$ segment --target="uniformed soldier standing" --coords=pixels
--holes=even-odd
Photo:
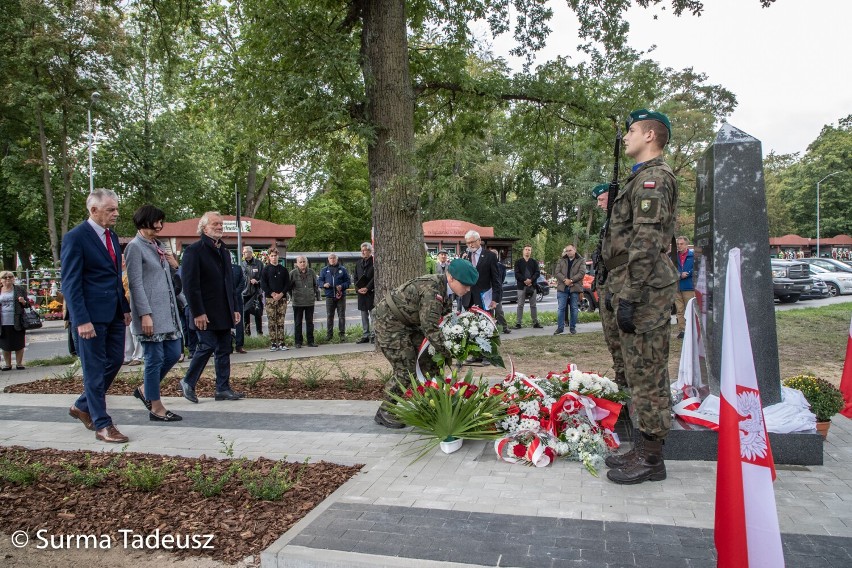
[[[618,327],[627,380],[638,419],[640,433],[632,450],[607,465],[615,466],[606,476],[615,483],[628,484],[663,480],[666,476],[662,446],[671,425],[671,400],[668,367],[671,309],[678,281],[677,271],[668,254],[675,227],[677,188],[674,174],[662,157],[662,152],[671,135],[670,121],[664,114],[643,109],[631,112],[623,142],[626,155],[636,160],[632,172],[615,201],[602,248],[603,260],[608,271],[607,282]]]
[[[623,389],[627,388],[624,367],[624,363],[619,336],[619,330],[617,325],[614,310],[606,308],[606,302],[611,302],[611,293],[605,277],[606,272],[600,259],[595,259],[595,284],[598,295],[598,304],[605,340],[612,357],[616,384]],[[598,184],[592,191],[592,195],[596,198],[598,207],[607,212],[609,184]],[[606,221],[600,230],[599,242],[603,243],[607,225]]]
[[[451,311],[453,304],[452,295],[460,297],[469,292],[471,287],[478,279],[478,272],[468,260],[454,259],[443,274],[425,275],[414,279],[389,292],[375,307],[375,322],[376,344],[393,367],[393,377],[385,384],[385,400],[373,419],[378,423],[389,428],[401,428],[405,425],[397,420],[385,408],[395,403],[389,394],[402,395],[399,384],[407,385],[414,373],[419,349],[424,338],[428,338],[432,346],[449,360],[451,356],[444,347],[439,331],[439,323],[442,317]],[[427,353],[420,360],[424,374],[438,375],[441,371]]]

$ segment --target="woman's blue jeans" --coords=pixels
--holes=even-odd
[[[178,360],[182,349],[182,342],[181,338],[159,342],[142,341],[144,360],[143,378],[144,382],[144,395],[147,401],[155,401],[160,399],[160,384],[162,380],[168,373]]]

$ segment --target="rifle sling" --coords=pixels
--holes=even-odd
[[[622,253],[610,259],[604,260],[604,264],[607,270],[612,270],[622,265],[627,263],[629,259],[628,253]]]

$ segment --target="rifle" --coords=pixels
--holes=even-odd
[[[622,140],[622,134],[620,126],[616,120],[613,121],[616,123],[616,133],[613,152],[614,160],[613,175],[608,190],[607,214],[605,223],[601,231],[597,249],[593,257],[596,270],[596,282],[602,284],[606,281],[607,271],[602,261],[602,244],[605,237],[608,234],[610,221],[615,201],[619,192],[620,187],[618,182],[619,168],[619,163]]]

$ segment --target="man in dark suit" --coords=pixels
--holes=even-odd
[[[496,255],[483,247],[479,233],[473,230],[466,232],[465,239],[467,246],[467,251],[463,257],[471,262],[478,271],[478,281],[471,289],[469,294],[465,295],[462,302],[464,308],[468,309],[474,305],[486,310],[493,310],[502,299],[502,281],[498,267],[498,261]]]
[[[89,430],[96,430],[96,439],[110,443],[125,443],[129,439],[116,428],[107,412],[105,395],[122,364],[126,329],[131,320],[130,307],[124,295],[120,257],[121,253],[118,237],[110,228],[116,224],[119,215],[117,196],[113,191],[100,189],[90,194],[85,202],[90,218],[67,233],[62,241],[61,256],[63,279],[62,285],[73,331],[78,337],[77,347],[81,362],[84,381],[84,391],[69,410],[69,415],[80,420]]]
[[[241,317],[236,296],[238,292],[234,285],[230,254],[221,241],[223,230],[223,217],[217,212],[206,212],[199,221],[198,230],[201,239],[187,247],[184,253],[182,265],[184,291],[192,317],[188,322],[190,328],[197,331],[198,344],[184,378],[180,382],[184,397],[195,403],[199,402],[194,389],[211,355],[215,357],[216,385],[215,400],[238,400],[244,397],[243,393],[234,392],[229,384],[230,372],[231,329],[240,322]]]

